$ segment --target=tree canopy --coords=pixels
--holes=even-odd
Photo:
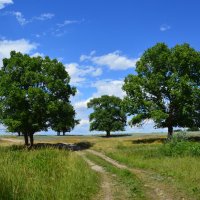
[[[90,120],[90,131],[96,130],[99,131],[106,131],[106,133],[108,137],[110,136],[110,132],[119,131],[124,131],[124,128],[126,124],[126,115],[122,108],[122,101],[120,98],[113,96],[104,95],[100,97],[92,99],[90,101],[88,104],[88,108],[93,108],[94,111],[91,113],[89,118]]]
[[[51,105],[49,105],[49,109],[51,114],[50,121],[52,130],[56,131],[58,136],[62,132],[64,136],[66,132],[70,132],[75,126],[75,125],[79,124],[79,120],[75,119],[75,111],[72,105],[69,103],[59,101],[55,102],[51,102]]]
[[[170,49],[165,43],[159,43],[145,51],[136,65],[136,70],[137,74],[135,75],[130,74],[125,78],[125,82],[123,88],[127,95],[124,100],[127,113],[133,116],[130,122],[131,125],[140,125],[145,120],[152,119],[155,123],[156,127],[168,127],[168,135],[170,138],[173,132],[173,127],[188,127],[199,126],[199,102],[198,100],[200,96],[200,53],[188,45],[190,44],[177,45]]]
[[[62,63],[57,61],[56,59],[52,60],[48,57],[43,58],[41,57],[33,57],[12,51],[10,54],[10,58],[3,59],[3,66],[0,71],[0,121],[11,131],[21,132],[25,138],[25,144],[28,145],[28,135],[32,146],[33,142],[33,133],[44,130],[45,131],[49,128],[54,127],[56,117],[60,117],[61,110],[64,108],[65,112],[74,113],[64,118],[62,123],[65,123],[69,130],[75,126],[71,121],[73,121],[75,117],[75,113],[70,103],[70,97],[76,94],[76,89],[70,86],[70,77],[66,71]]]

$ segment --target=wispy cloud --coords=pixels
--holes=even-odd
[[[34,34],[35,37],[38,38],[43,37],[47,35],[51,35],[56,37],[60,37],[64,35],[68,32],[66,26],[74,24],[79,24],[83,22],[85,20],[81,19],[83,20],[66,20],[62,23],[58,23],[53,26],[49,29],[46,30],[46,31],[39,33]],[[45,18],[50,17],[51,17],[50,14],[49,16],[45,16]]]
[[[52,35],[57,36],[55,37],[60,37],[66,34],[67,32],[65,28],[66,26],[74,24],[79,24],[83,22],[85,20],[83,19],[81,20],[65,20],[64,22],[56,24],[56,26],[52,31]]]
[[[56,15],[52,13],[44,13],[39,16],[33,17],[33,19],[43,21],[51,19]]]
[[[9,12],[9,14],[15,16],[17,21],[18,21],[19,24],[23,26],[24,25],[25,25],[31,21],[29,20],[27,20],[23,15],[21,12],[16,12],[12,11],[14,12]]]
[[[57,27],[61,28],[68,25],[80,23],[82,21],[80,20],[81,21],[75,20],[66,20],[62,23],[58,23],[57,26]]]
[[[0,0],[0,9],[2,9],[8,4],[13,4],[13,1],[11,0]]]
[[[48,20],[54,17],[55,15],[51,13],[44,13],[38,16],[35,16],[29,19],[26,19],[22,13],[18,11],[14,11],[10,12],[6,12],[5,15],[9,15],[14,16],[20,25],[23,26],[34,21],[43,21]]]
[[[165,32],[163,31],[167,31],[171,29],[171,26],[166,24],[162,24],[160,27],[160,31]]]

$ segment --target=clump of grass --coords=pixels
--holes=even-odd
[[[1,153],[0,162],[0,199],[5,199],[36,200],[53,200],[51,199],[60,200],[86,200],[91,199],[93,195],[97,192],[99,179],[98,175],[92,171],[84,161],[77,155],[75,153],[62,150],[53,149],[27,150],[22,148],[12,147],[0,147],[0,155]]]

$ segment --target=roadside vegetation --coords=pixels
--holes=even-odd
[[[74,153],[62,150],[50,149],[33,150],[29,151],[21,147],[0,147],[0,186],[0,199],[5,200],[18,199],[23,200],[27,199],[32,200],[50,200],[55,199],[64,200],[68,199],[73,200],[79,200],[77,199],[85,200],[92,199],[99,189],[99,176],[89,168],[87,164]]]

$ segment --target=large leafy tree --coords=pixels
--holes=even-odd
[[[124,131],[124,128],[126,124],[126,115],[122,108],[122,101],[120,98],[113,96],[104,95],[100,97],[92,99],[90,101],[88,104],[88,108],[93,108],[93,113],[91,113],[89,118],[90,120],[90,129],[91,131],[95,130],[100,131],[106,131],[107,137],[109,137],[111,132],[118,131]]]
[[[139,125],[146,120],[153,119],[155,123],[156,127],[168,127],[168,137],[171,137],[173,133],[173,127],[192,127],[198,125],[199,113],[199,102],[198,100],[200,96],[200,53],[193,49],[188,44],[178,45],[172,48],[168,48],[167,44],[159,43],[157,45],[145,51],[141,58],[136,65],[136,75],[129,75],[125,78],[125,82],[123,88],[127,95],[124,100],[126,109],[129,115],[134,116],[130,122],[131,125]]]
[[[3,59],[3,66],[0,71],[0,118],[2,123],[11,131],[21,132],[24,136],[26,145],[29,145],[29,137],[30,139],[30,144],[33,145],[33,134],[38,131],[47,130],[54,122],[52,105],[57,106],[61,104],[64,106],[72,108],[70,104],[70,96],[75,95],[76,89],[69,85],[70,78],[62,63],[58,62],[56,59],[52,60],[48,57],[43,58],[39,57],[33,57],[12,51],[9,59]],[[66,124],[69,126],[68,122],[75,118],[75,114],[65,119]]]

